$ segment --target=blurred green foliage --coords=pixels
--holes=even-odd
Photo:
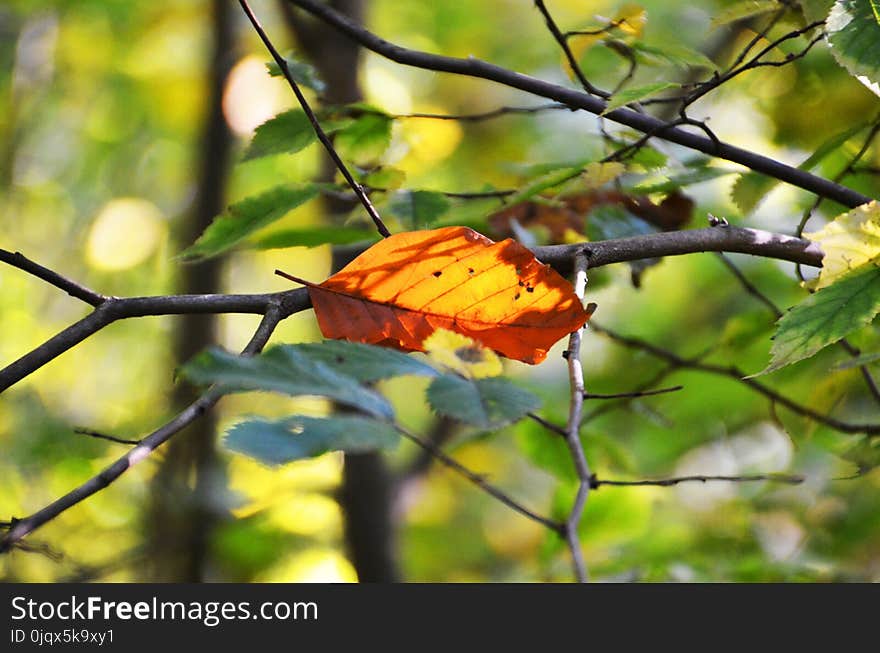
[[[176,236],[193,200],[199,131],[206,111],[210,3],[11,1],[0,7],[0,243],[105,294],[132,296],[174,292],[187,246]],[[628,392],[646,382],[685,389],[648,398],[587,401],[582,440],[593,470],[602,479],[636,479],[688,474],[800,473],[804,484],[685,484],[674,487],[602,487],[591,493],[582,522],[583,553],[596,579],[659,581],[796,581],[880,579],[880,476],[875,449],[857,435],[843,435],[793,413],[728,377],[674,367],[587,329],[582,353],[589,392]],[[0,519],[29,514],[89,478],[122,452],[119,445],[73,433],[77,427],[136,438],[173,416],[170,395],[176,381],[170,337],[176,318],[132,319],[105,329],[3,394],[0,405]],[[380,162],[386,187],[407,189],[378,201],[406,226],[436,219],[487,228],[486,216],[501,204],[495,199],[441,201],[426,192],[528,187],[529,180],[606,154],[596,118],[565,110],[470,122],[393,119],[372,112],[342,124],[342,149],[365,176]],[[271,469],[228,451],[229,487],[215,499],[232,513],[211,540],[211,579],[242,581],[354,580],[342,543],[342,515],[334,499],[343,460],[337,452]],[[592,274],[587,298],[598,303],[597,323],[687,356],[756,373],[767,364],[775,317],[711,253],[667,259],[645,271],[636,289],[625,265]],[[405,578],[416,581],[540,581],[572,578],[565,543],[437,465],[399,487],[400,553]],[[690,108],[723,139],[797,165],[833,136],[878,113],[878,98],[846,72],[821,43],[800,61],[741,74]],[[113,485],[50,523],[27,540],[31,548],[0,557],[0,578],[10,581],[143,580],[149,481],[163,455],[161,451]],[[559,51],[531,3],[510,0],[406,2],[366,0],[369,27],[389,41],[451,56],[474,56],[558,83],[571,83]],[[573,466],[559,437],[526,420],[487,434],[464,426],[447,447],[451,455],[539,512],[564,517],[575,492]],[[471,113],[539,102],[496,84],[406,68],[367,52],[360,75],[367,102],[390,115],[415,112]],[[750,213],[730,199],[736,175],[692,172],[692,153],[653,140],[654,164],[700,182],[685,190],[696,202],[694,226],[710,212],[739,224],[792,233],[814,197],[783,185],[759,194]],[[12,361],[86,313],[84,305],[18,270],[0,266],[0,364]],[[831,348],[767,377],[766,383],[799,403],[853,422],[877,421],[880,411],[842,349]],[[737,2],[644,2],[643,42],[709,52],[718,66],[728,65],[764,22],[712,28],[712,19]],[[259,42],[242,20],[236,23],[241,52],[227,87],[223,110],[238,139],[240,160],[257,126],[295,104],[282,79],[269,76]],[[225,256],[224,291],[265,293],[289,285],[271,274],[276,267],[317,282],[329,274],[330,247],[261,250],[245,246]],[[240,163],[233,172],[229,204],[285,184],[310,184],[319,170],[320,147],[306,137],[289,151]],[[562,425],[568,412],[568,376],[559,345],[538,368],[507,361],[505,372],[542,400],[541,416]],[[247,393],[225,398],[219,409],[224,429],[251,415],[272,419],[299,413],[321,417],[329,410],[325,400]],[[805,297],[789,264],[731,256],[750,281],[784,310]],[[311,196],[275,223],[252,234],[249,243],[316,242],[292,230],[329,230],[319,198]],[[379,382],[406,428],[426,434],[436,419],[421,400],[427,380],[407,378]],[[556,0],[547,4],[563,29],[593,29],[622,11],[623,2]],[[628,71],[627,59],[595,44],[580,56],[586,76],[599,87],[614,88]],[[681,65],[668,56],[637,68],[629,88],[686,80]],[[841,172],[864,142],[860,131],[818,162],[815,171],[829,178]],[[274,342],[307,342],[321,339],[311,312],[282,322]],[[222,345],[240,350],[258,322],[254,316],[223,317]],[[255,6],[279,45],[296,47],[275,5]],[[880,193],[880,176],[861,172],[842,181],[869,196]],[[879,348],[874,329],[855,332],[851,342],[870,355]],[[417,451],[406,441],[389,456],[396,467],[406,469]],[[865,168],[880,168],[880,148],[875,143],[860,161]],[[841,210],[826,201],[809,228]],[[357,233],[365,217],[353,212],[346,234]],[[793,28],[783,19],[772,34]]]

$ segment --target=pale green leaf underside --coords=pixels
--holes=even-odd
[[[182,367],[181,374],[193,382],[201,384],[219,384],[225,392],[262,391],[276,392],[293,396],[314,396],[325,397],[367,413],[389,419],[393,417],[393,409],[384,397],[360,385],[355,378],[344,374],[292,347],[276,346],[258,356],[242,357],[216,348],[204,351]]]
[[[769,366],[754,376],[768,373],[809,357],[831,344],[871,322],[880,309],[880,268],[868,263],[833,284],[818,291],[790,310],[779,320],[771,353],[771,361]]]
[[[213,257],[229,249],[257,230],[264,227],[281,218],[294,209],[317,196],[319,187],[309,184],[304,185],[280,186],[258,195],[247,198],[230,206],[225,213],[217,217],[208,227],[192,246],[184,251],[181,256],[188,259],[201,259]]]
[[[288,69],[294,79],[298,84],[311,89],[319,93],[323,93],[326,89],[326,85],[320,78],[314,68],[309,64],[298,60],[292,56],[288,55],[285,59]],[[282,75],[281,69],[275,61],[271,61],[266,64],[269,74],[274,77]]]
[[[433,409],[440,414],[484,429],[493,428],[517,421],[529,412],[538,409],[542,403],[536,396],[501,377],[494,377],[472,380],[449,374],[436,378],[428,388],[428,399]]]
[[[365,165],[375,162],[385,151],[390,144],[391,134],[391,121],[389,116],[371,113],[358,118],[354,123],[339,131],[335,140],[335,147],[342,156],[358,165]]]
[[[826,25],[829,34],[828,39],[831,45],[831,50],[838,62],[876,94],[880,95],[880,23],[877,19],[871,0],[837,0],[831,10]]]
[[[301,416],[293,416],[282,420],[253,419],[237,424],[228,431],[224,439],[225,446],[231,450],[248,456],[268,465],[280,465],[294,461],[316,457],[330,451],[343,451],[349,453],[360,453],[381,449],[391,449],[399,443],[399,436],[390,424],[372,419],[358,416],[337,416],[325,418],[316,418]]]
[[[712,29],[743,19],[758,16],[765,13],[778,10],[780,7],[778,0],[742,0],[733,4],[718,12],[712,19],[711,24]]]

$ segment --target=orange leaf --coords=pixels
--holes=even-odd
[[[438,327],[461,333],[507,357],[533,364],[541,362],[554,342],[582,326],[589,317],[567,281],[547,265],[540,263],[529,250],[511,239],[496,243],[467,227],[448,227],[434,230],[399,233],[378,242],[320,285],[306,284],[324,337],[388,346],[408,351],[423,351],[423,343]]]

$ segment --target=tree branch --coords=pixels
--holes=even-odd
[[[820,267],[824,253],[817,244],[806,240],[758,230],[726,226],[683,231],[664,232],[590,243],[537,247],[532,250],[538,259],[565,274],[570,274],[572,257],[581,250],[586,254],[591,268],[634,260],[709,251],[737,252],[790,261]],[[117,320],[135,317],[199,313],[244,313],[263,314],[270,304],[279,303],[282,308],[282,319],[311,306],[306,289],[301,288],[279,293],[227,295],[220,294],[198,295],[180,295],[126,298],[107,297],[88,315],[0,371],[0,393],[93,334]],[[51,275],[53,280],[64,278],[37,265]],[[70,288],[82,287],[65,279]],[[104,297],[89,290],[92,297]]]
[[[327,6],[315,0],[287,0],[335,27],[365,47],[395,62],[420,68],[480,78],[492,81],[599,115],[606,110],[606,102],[585,92],[557,85],[474,58],[463,59],[408,49],[388,42],[363,28]],[[605,118],[644,133],[653,133],[658,137],[716,157],[743,165],[753,170],[838,202],[846,206],[853,207],[869,202],[870,198],[849,188],[756,153],[670,126],[657,118],[628,109],[618,109],[604,114]]]
[[[218,402],[222,395],[214,389],[210,389],[166,424],[140,440],[139,444],[102,471],[78,487],[37,512],[23,519],[12,520],[9,530],[0,541],[0,554],[9,551],[16,543],[41,526],[54,519],[73,506],[107,487],[135,465],[147,458],[159,447],[180,431],[203,415]],[[262,350],[278,323],[283,319],[284,312],[279,302],[268,305],[265,314],[252,338],[243,351],[243,355],[254,355]]]

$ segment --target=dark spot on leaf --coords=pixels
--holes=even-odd
[[[534,291],[534,287],[528,286],[527,288],[526,286],[526,291],[529,293],[533,293]]]
[[[518,300],[520,297],[520,293],[516,293],[515,297],[513,298],[516,300]]]
[[[336,363],[341,364],[345,362],[344,356],[338,355],[335,357]]]
[[[455,356],[464,362],[473,363],[484,361],[484,353],[480,346],[464,346],[455,350]]]
[[[525,283],[524,282],[520,280],[518,283],[518,284],[520,287],[524,287],[525,285]]]
[[[469,275],[473,275],[475,272],[473,268],[468,268],[468,271]]]
[[[433,271],[433,276],[436,277],[440,277],[442,274],[442,272],[440,271],[435,271],[434,273]]]

